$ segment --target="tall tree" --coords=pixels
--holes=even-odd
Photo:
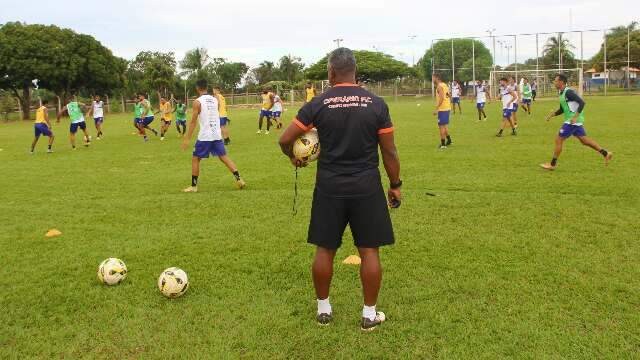
[[[435,42],[432,48],[428,49],[425,54],[418,62],[416,66],[419,68],[419,73],[423,75],[425,79],[430,79],[433,69],[442,76],[443,80],[448,81],[452,79],[452,65],[456,67],[455,79],[471,80],[473,76],[472,66],[475,53],[476,79],[488,79],[490,73],[493,60],[491,53],[487,47],[480,40],[466,39],[454,39],[453,42],[454,55],[452,64],[452,40],[448,39]]]
[[[640,68],[640,30],[638,22],[633,22],[627,26],[620,26],[612,29],[607,35],[607,58],[608,68],[621,68],[627,66],[627,49],[629,49],[630,59],[630,66]],[[600,48],[599,52],[594,55],[590,61],[592,67],[599,71],[604,71],[604,42]],[[627,37],[629,34],[629,47],[627,47]]]
[[[357,79],[364,82],[375,81],[381,81],[400,78],[411,74],[411,70],[407,64],[401,61],[395,59],[390,55],[384,54],[379,52],[375,52],[363,50],[353,51],[357,64]],[[313,80],[322,80],[327,78],[327,69],[328,55],[308,68],[305,72],[307,78]]]
[[[553,36],[548,39],[547,40],[543,48],[542,64],[548,68],[553,68],[562,65],[563,68],[572,68],[576,67],[576,60],[574,52],[575,46],[571,44],[569,40],[560,35],[557,37]]]
[[[29,119],[30,112],[32,80],[38,79],[40,86],[54,91],[59,97],[83,90],[107,93],[122,87],[124,82],[125,60],[116,57],[106,48],[91,36],[79,34],[67,29],[61,29],[55,26],[30,25],[14,22],[0,26],[0,81],[0,88],[9,89],[20,102],[23,110],[22,119]]]
[[[227,90],[235,90],[247,73],[249,68],[245,63],[239,62],[228,62],[222,58],[221,61],[215,62],[215,72],[217,76],[219,86]]]
[[[187,51],[182,61],[180,61],[180,67],[182,70],[181,75],[191,76],[195,73],[196,78],[202,70],[209,64],[210,60],[207,49],[205,48],[194,48],[194,49]]]
[[[286,81],[290,83],[300,80],[302,80],[304,75],[303,71],[304,67],[304,63],[301,62],[301,58],[288,55],[283,57],[279,60],[278,67],[278,74],[279,80]]]
[[[259,85],[265,84],[270,81],[277,80],[277,69],[273,62],[268,61],[264,61],[257,67],[251,70],[252,76],[256,80]]]
[[[129,74],[138,80],[138,89],[135,91],[156,91],[160,92],[169,91],[173,91],[174,79],[176,71],[176,62],[174,52],[168,52],[168,53],[144,51],[139,53],[133,61],[129,65]]]

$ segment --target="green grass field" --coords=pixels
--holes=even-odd
[[[179,191],[190,184],[190,152],[182,152],[174,128],[164,143],[153,137],[148,144],[132,134],[130,115],[107,116],[104,139],[72,152],[67,140],[68,119],[53,127],[57,137],[53,154],[46,154],[42,139],[34,156],[27,154],[32,135],[32,122],[0,123],[0,242],[2,265],[0,269],[0,358],[363,358],[637,358],[640,351],[640,179],[640,102],[638,97],[587,98],[587,133],[616,155],[607,169],[601,156],[573,139],[567,142],[556,172],[546,173],[537,164],[548,161],[561,118],[545,124],[543,116],[558,105],[554,100],[536,102],[532,118],[520,113],[520,135],[494,138],[499,122],[499,104],[488,105],[489,121],[476,123],[474,103],[465,100],[465,116],[452,118],[453,147],[440,152],[431,100],[389,101],[402,165],[404,203],[392,215],[398,244],[383,250],[384,281],[378,308],[387,313],[388,321],[373,333],[364,334],[358,329],[362,304],[357,267],[341,264],[341,260],[356,251],[349,238],[338,254],[331,297],[336,321],[328,328],[319,328],[314,321],[316,306],[309,272],[314,248],[305,242],[315,170],[313,166],[300,171],[299,215],[292,217],[294,171],[277,146],[278,133],[255,135],[256,110],[231,110],[233,144],[227,149],[249,185],[245,191],[235,190],[233,178],[216,159],[204,162],[198,194],[184,194]],[[156,288],[157,275],[168,266],[182,267],[192,282],[187,295],[175,300],[164,299]],[[96,282],[97,265],[108,256],[124,259],[130,272],[123,284],[109,288]],[[64,235],[52,239],[43,236],[50,227],[60,229]],[[293,118],[296,110],[290,107],[284,118]]]

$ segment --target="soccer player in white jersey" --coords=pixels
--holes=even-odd
[[[485,103],[487,102],[487,98],[490,102],[490,96],[485,85],[483,84],[481,80],[477,80],[475,88],[476,92],[476,103],[478,114],[478,121],[486,120],[487,116],[485,110]]]
[[[514,94],[515,98],[512,107],[511,115],[512,117],[514,128],[517,129],[518,127],[517,113],[519,106],[519,102],[520,98],[519,93],[519,87],[516,81],[515,77],[511,76],[509,79],[509,85]]]
[[[503,113],[503,120],[499,131],[496,136],[501,137],[504,129],[508,123],[511,127],[512,131],[512,135],[516,135],[516,131],[511,114],[516,97],[516,95],[511,87],[507,78],[501,78],[500,81],[500,95],[502,103]]]
[[[97,139],[100,140],[103,135],[102,129],[102,125],[104,121],[104,112],[103,108],[104,104],[99,95],[95,95],[93,100],[92,105],[89,111],[88,118],[92,113],[93,117],[95,126],[97,133]]]
[[[461,98],[462,88],[460,82],[456,80],[454,80],[452,84],[451,90],[452,106],[453,113],[455,116],[456,110],[456,104],[457,104],[459,111],[460,114],[462,114],[460,96]]]
[[[276,123],[276,129],[281,129],[282,127],[282,123],[280,119],[283,111],[283,108],[282,101],[278,94],[277,90],[273,90],[273,105],[271,109],[272,114],[272,118]]]
[[[227,156],[222,137],[220,125],[220,120],[218,98],[208,94],[208,85],[206,80],[198,80],[196,83],[196,88],[199,98],[193,102],[192,109],[192,117],[187,134],[184,139],[181,149],[186,150],[189,145],[190,140],[197,125],[199,125],[199,132],[194,148],[192,159],[192,181],[190,186],[183,190],[183,192],[194,193],[198,191],[197,187],[200,170],[200,163],[202,158],[208,158],[210,154],[220,159],[234,176],[236,181],[236,185],[241,189],[245,187],[246,183],[241,178],[237,168],[233,161]]]

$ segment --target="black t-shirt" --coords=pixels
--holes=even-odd
[[[394,131],[390,117],[388,107],[382,99],[354,84],[338,84],[306,104],[299,110],[295,123],[305,130],[315,127],[318,131],[320,143],[316,189],[324,195],[341,198],[365,197],[381,189],[378,151],[378,135]]]

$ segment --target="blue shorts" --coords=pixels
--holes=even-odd
[[[177,121],[176,119],[176,124],[179,125],[186,125],[186,121],[187,123],[186,119],[184,120],[182,120],[178,119]]]
[[[519,105],[518,104],[514,102],[512,105],[512,109],[511,111],[512,113],[516,113],[518,110]]]
[[[439,126],[448,125],[449,123],[450,111],[439,111],[438,114],[438,124]]]
[[[134,126],[138,127],[137,126],[140,122],[141,124],[141,119],[139,118],[134,118],[133,122]]]
[[[35,136],[37,139],[40,135],[49,136],[49,137],[53,135],[47,124],[41,123],[36,123],[38,124],[34,124],[34,128]]]
[[[272,117],[276,118],[280,118],[282,113],[281,111],[273,111],[272,113]]]
[[[485,103],[483,102],[481,103],[477,103],[477,109],[484,109],[485,105]]]
[[[195,144],[193,154],[194,157],[203,158],[208,158],[210,154],[213,156],[222,156],[226,155],[226,151],[222,140],[208,141],[202,141],[198,140]]]
[[[271,117],[272,115],[271,111],[262,109],[261,108],[260,115],[261,116]]]
[[[504,110],[503,108],[503,118],[508,120],[509,119],[511,118],[512,110],[512,109],[505,108]]]
[[[229,122],[229,121],[228,117],[220,117],[220,126],[223,127],[221,126],[226,126]]]
[[[94,121],[96,125],[98,124],[102,124],[104,120],[104,118],[102,117],[97,117],[99,118],[94,118]]]
[[[83,122],[73,123],[71,123],[70,126],[70,132],[71,134],[75,134],[79,128],[83,130],[87,129],[86,128],[86,124],[85,121],[81,121]]]
[[[460,104],[460,98],[458,97],[453,97],[452,99],[452,103],[455,104]]]
[[[533,99],[523,99],[522,102],[524,104],[531,104],[532,100]]]
[[[583,126],[579,125],[574,125],[565,123],[561,128],[558,135],[563,138],[567,138],[571,136],[575,136],[579,137],[586,136],[586,132]]]
[[[154,116],[149,116],[140,120],[140,124],[144,125],[142,126],[147,126],[154,121]]]

